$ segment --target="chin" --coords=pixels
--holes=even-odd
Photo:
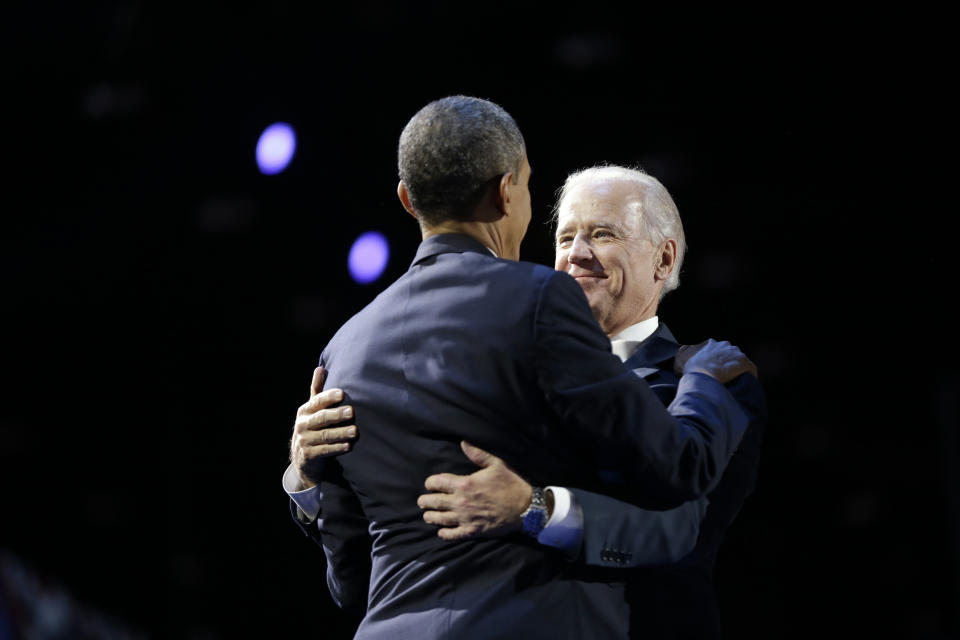
[[[596,303],[587,299],[592,313],[597,320],[602,324],[601,319],[606,317],[609,314],[606,314],[606,308],[599,303]]]

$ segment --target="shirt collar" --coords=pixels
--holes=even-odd
[[[652,335],[657,329],[659,324],[657,315],[630,326],[625,329],[611,338],[611,346],[613,353],[619,357],[623,362],[631,357],[641,343]]]
[[[611,342],[619,340],[625,340],[641,342],[649,337],[655,332],[659,325],[658,316],[654,316],[645,320],[630,326],[614,336],[610,338]]]

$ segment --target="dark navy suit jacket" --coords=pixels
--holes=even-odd
[[[577,489],[573,490],[583,510],[585,522],[582,552],[578,561],[592,567],[636,567],[620,574],[624,584],[611,586],[619,591],[621,586],[630,608],[630,637],[658,640],[673,639],[711,639],[720,637],[720,622],[713,577],[713,568],[719,546],[727,529],[755,485],[762,437],[767,417],[764,392],[755,376],[747,374],[736,379],[727,386],[751,420],[748,429],[717,487],[707,496],[667,511],[644,510],[603,495]],[[662,324],[625,363],[649,383],[653,390],[667,406],[674,400],[679,382],[673,370],[673,361],[679,345],[667,327]]]
[[[710,492],[745,430],[747,419],[724,387],[701,373],[682,378],[671,418],[652,389],[611,354],[609,342],[594,320],[580,287],[567,275],[539,265],[498,259],[472,238],[453,234],[430,237],[421,244],[410,270],[343,326],[324,351],[320,363],[329,370],[326,386],[342,388],[363,430],[352,451],[325,465],[319,527],[328,563],[327,582],[334,599],[343,607],[365,612],[356,637],[400,639],[449,638],[604,638],[623,631],[624,619],[606,584],[579,578],[561,556],[520,535],[496,540],[444,541],[423,521],[416,501],[427,475],[441,471],[467,475],[476,469],[459,449],[463,439],[499,455],[535,484],[555,483],[609,492],[642,507],[672,507]]]

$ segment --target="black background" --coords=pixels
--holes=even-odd
[[[928,196],[948,175],[950,140],[940,121],[949,82],[938,16],[800,15],[687,11],[670,17],[650,6],[532,7],[499,2],[471,8],[451,4],[370,2],[306,10],[278,2],[172,8],[120,1],[13,9],[3,30],[8,74],[3,253],[4,398],[0,415],[0,545],[83,602],[153,636],[217,638],[256,634],[348,637],[348,627],[324,590],[322,554],[291,524],[280,483],[294,411],[307,396],[312,367],[336,328],[406,269],[419,241],[418,228],[396,201],[395,143],[406,120],[431,99],[462,92],[495,100],[516,117],[529,147],[534,219],[521,253],[524,260],[553,263],[547,220],[555,191],[569,171],[602,161],[640,165],[664,182],[679,205],[690,246],[680,289],[666,298],[658,313],[683,343],[717,336],[739,344],[759,365],[772,413],[757,488],[727,537],[716,572],[728,638],[804,637],[837,629],[873,637],[956,638],[960,575],[956,358],[952,342],[951,206]],[[373,285],[355,286],[345,270],[350,242],[370,228],[387,233],[393,251],[386,275]],[[265,125],[292,122],[300,138],[293,164],[279,176],[262,176],[255,167],[254,145]]]

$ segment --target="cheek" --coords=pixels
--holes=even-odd
[[[605,280],[599,281],[591,279],[578,281],[592,306],[599,305],[610,302],[613,294],[610,288],[610,280]]]

